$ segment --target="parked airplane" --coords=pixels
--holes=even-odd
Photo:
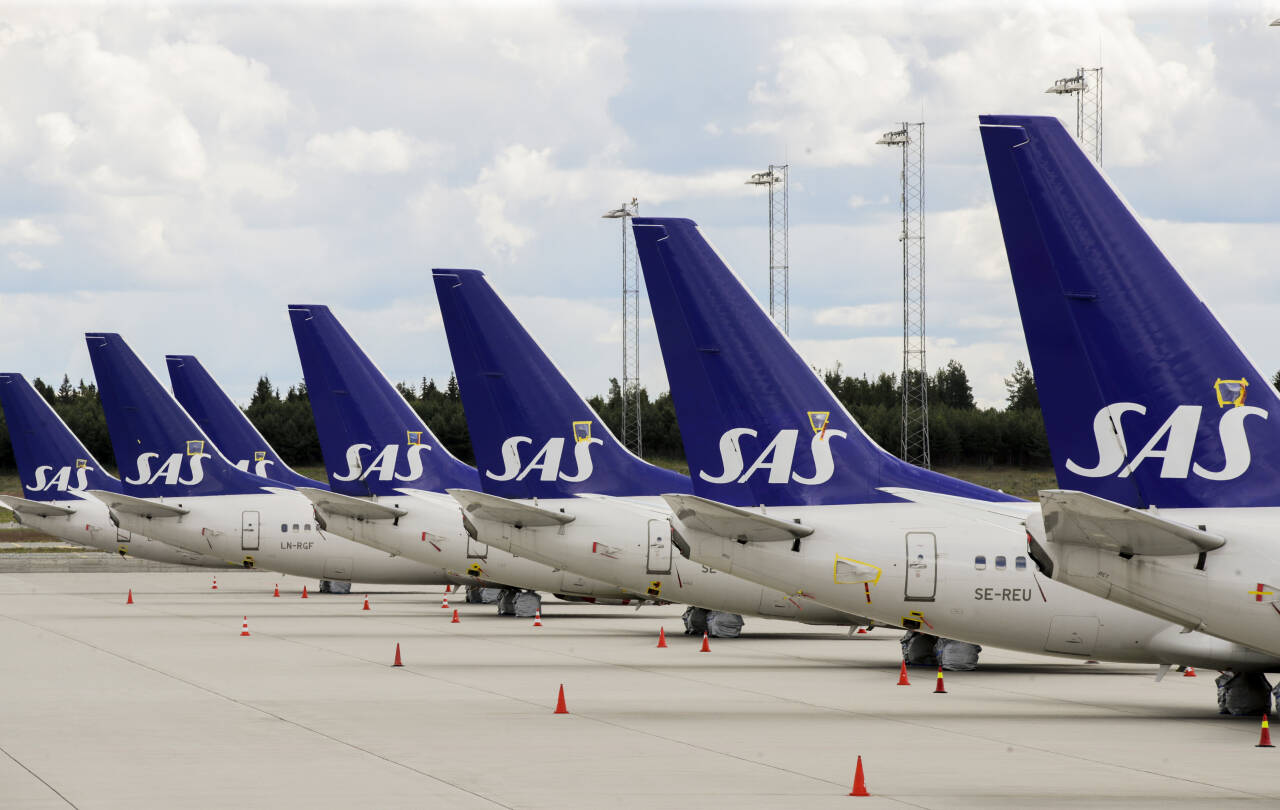
[[[1018,116],[982,116],[981,131],[1060,490],[1042,491],[1043,521],[1030,519],[1031,554],[1044,574],[1112,601],[1280,656],[1280,559],[1274,535],[1280,518],[1280,397],[1154,244],[1135,217],[1056,119]]]
[[[532,593],[518,595],[518,589],[550,592],[569,599],[628,601],[638,596],[608,584],[489,548],[466,534],[458,505],[443,491],[452,487],[476,488],[477,471],[448,453],[402,396],[358,346],[326,306],[291,306],[289,311],[332,491],[303,488],[328,530],[374,548],[439,567],[460,581],[508,587],[498,606],[501,613],[534,613],[541,599]]]
[[[481,542],[662,600],[692,605],[713,615],[697,615],[689,624],[699,633],[704,624],[715,634],[736,635],[743,614],[789,619],[814,624],[857,625],[869,622],[720,572],[672,554],[668,521],[670,510],[660,493],[691,491],[688,477],[649,464],[627,450],[570,384],[508,309],[479,270],[435,270],[435,284],[484,492],[451,488]],[[731,614],[726,622],[718,614]]]
[[[0,374],[0,405],[4,413],[25,498],[0,494],[0,501],[14,512],[17,521],[51,536],[93,548],[154,561],[210,567],[225,567],[229,564],[216,557],[179,548],[112,525],[106,505],[87,492],[93,490],[120,492],[120,481],[108,474],[47,402],[21,374]]]
[[[1023,524],[1036,505],[906,464],[872,443],[689,220],[636,218],[633,226],[696,494],[667,496],[675,514],[673,541],[694,560],[830,606],[945,637],[1025,651],[1118,661],[1261,669],[1280,667],[1280,660],[1203,633],[1194,632],[1041,577],[1028,562]]]
[[[440,569],[384,554],[325,532],[315,522],[311,503],[290,486],[242,471],[227,460],[117,334],[89,333],[86,338],[116,458],[122,471],[124,493],[89,490],[107,504],[117,525],[192,550],[270,570],[340,582],[442,584],[453,582]]]

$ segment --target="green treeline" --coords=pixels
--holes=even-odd
[[[1020,361],[1006,381],[1007,400],[1005,409],[977,408],[965,369],[953,359],[928,378],[931,456],[935,466],[980,465],[1048,466],[1051,462],[1034,382],[1030,370]],[[283,394],[265,376],[260,379],[245,413],[286,462],[299,466],[319,465],[323,461],[304,383],[289,387]],[[883,373],[874,378],[845,376],[839,367],[822,373],[828,385],[876,442],[892,453],[899,451],[901,391],[897,374]],[[396,386],[439,439],[457,457],[469,463],[475,462],[456,380],[452,376],[443,388],[424,377],[416,387],[402,383]],[[114,469],[114,457],[95,385],[82,381],[74,386],[66,376],[57,390],[37,378],[32,383],[100,462]],[[652,399],[642,390],[642,427],[645,456],[679,461],[685,457],[672,400],[666,391]],[[621,393],[616,378],[605,396],[591,397],[591,404],[614,433],[620,435]],[[15,465],[6,423],[0,416],[0,469],[12,470]]]

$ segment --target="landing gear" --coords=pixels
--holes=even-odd
[[[744,623],[741,615],[718,611],[713,611],[696,607],[689,607],[682,616],[686,635],[700,635],[705,632],[711,637],[722,638],[733,638],[739,636]]]
[[[477,585],[467,585],[465,592],[465,602],[469,604],[479,604],[485,601],[483,593],[485,589],[481,586]]]
[[[518,592],[514,589],[510,588],[503,588],[501,591],[497,601],[497,611],[498,615],[515,615],[515,598]]]
[[[344,594],[349,594],[351,590],[351,583],[348,581],[341,581],[325,580],[320,580],[318,591],[321,593]]]
[[[1237,673],[1226,671],[1214,679],[1218,690],[1219,713],[1234,716],[1248,716],[1270,713],[1272,700],[1272,688],[1264,674],[1257,672],[1243,672]]]
[[[940,667],[949,671],[967,671],[976,669],[981,646],[939,637],[909,629],[901,640],[903,659],[909,666]]]

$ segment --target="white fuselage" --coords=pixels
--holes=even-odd
[[[407,559],[393,557],[319,529],[310,501],[294,490],[280,489],[263,493],[154,499],[159,503],[190,510],[182,516],[146,518],[116,510],[121,526],[131,531],[142,532],[168,543],[249,567],[326,580],[392,584],[445,584],[453,582],[441,569]]]
[[[998,516],[986,519],[918,503],[874,504],[768,508],[767,515],[786,521],[797,519],[815,532],[801,540],[797,551],[787,542],[741,542],[694,530],[673,517],[673,524],[695,560],[789,593],[797,593],[831,607],[948,638],[1022,651],[1100,660],[1198,666],[1225,669],[1280,670],[1280,660],[1229,641],[1196,632],[1040,576],[1029,558],[1022,521]]]
[[[57,538],[100,550],[157,562],[208,567],[227,567],[228,563],[223,559],[155,540],[143,534],[113,525],[106,505],[90,495],[81,495],[79,500],[41,501],[60,507],[74,510],[73,514],[44,517],[15,511],[15,518],[25,525]]]
[[[445,494],[416,490],[404,490],[401,495],[369,498],[370,502],[407,511],[396,521],[387,519],[362,520],[331,513],[323,514],[327,530],[366,546],[443,569],[455,580],[540,591],[583,599],[608,600],[626,602],[640,598],[640,593],[494,548],[470,538],[464,530],[461,509],[453,498]]]
[[[731,613],[770,617],[823,625],[867,625],[866,620],[714,569],[676,554],[670,541],[669,506],[659,497],[619,498],[587,495],[569,499],[541,499],[535,504],[542,509],[571,513],[575,520],[562,526],[516,528],[500,522],[471,517],[482,541],[546,564],[571,570],[658,599]]]
[[[1280,526],[1280,508],[1257,508],[1159,509],[1159,516],[1190,526],[1198,526],[1227,539],[1224,545],[1204,555],[1202,570],[1200,555],[1121,557],[1116,553],[1075,544],[1044,542],[1038,527],[1035,533],[1054,562],[1054,578],[1089,593],[1137,609],[1187,628],[1197,629],[1280,657],[1280,554],[1276,548],[1275,529]]]

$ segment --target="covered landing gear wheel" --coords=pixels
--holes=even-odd
[[[514,616],[522,618],[532,618],[540,610],[542,599],[540,595],[535,592],[530,590],[517,592],[513,600]]]
[[[940,667],[949,671],[969,671],[977,668],[978,656],[982,649],[979,645],[943,638],[913,630],[908,630],[901,640],[903,659],[909,666]]]
[[[744,623],[741,615],[718,611],[714,611],[691,606],[687,608],[682,617],[685,627],[684,634],[697,636],[706,633],[711,637],[722,638],[730,638],[739,636]]]
[[[1235,673],[1227,670],[1214,680],[1218,690],[1218,699],[1219,713],[1234,716],[1251,716],[1270,712],[1272,701],[1272,688],[1264,674],[1259,672],[1245,672]]]
[[[341,581],[325,580],[321,579],[319,585],[319,593],[349,594],[351,590],[351,583],[347,581]]]

